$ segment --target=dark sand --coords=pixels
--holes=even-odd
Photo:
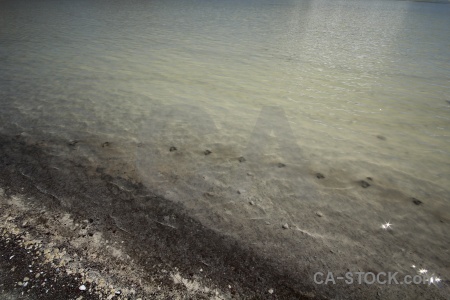
[[[0,246],[2,258],[2,278],[6,278],[1,287],[2,295],[27,295],[25,299],[77,299],[80,295],[85,299],[102,299],[112,296],[123,299],[215,299],[233,298],[258,299],[309,299],[315,295],[310,288],[302,285],[298,278],[289,276],[289,271],[276,262],[263,259],[249,249],[243,247],[230,238],[217,234],[186,215],[181,206],[154,195],[139,183],[123,178],[118,178],[129,187],[125,191],[113,183],[117,179],[103,172],[101,168],[90,168],[72,161],[55,166],[55,158],[49,158],[45,152],[47,145],[56,141],[27,141],[21,136],[0,136],[1,166],[0,180],[1,230]],[[30,277],[29,284],[23,288],[24,276]],[[82,283],[88,288],[85,292],[78,290]],[[36,279],[35,274],[42,271],[43,275]],[[47,278],[49,283],[43,286],[43,278]]]

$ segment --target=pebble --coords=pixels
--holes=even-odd
[[[208,155],[212,153],[213,152],[209,150],[205,150],[204,153],[206,155]]]
[[[79,290],[84,291],[86,290],[86,286],[85,285],[81,285],[79,288]]]
[[[26,281],[24,282],[31,280],[27,277],[24,277],[23,281]]]
[[[268,292],[271,294],[273,294],[274,290],[273,289],[269,289]]]
[[[360,184],[363,188],[366,188],[370,186],[371,185],[367,182],[363,180],[362,181],[361,179]]]
[[[412,198],[412,202],[416,205],[421,205],[423,202],[415,198]]]
[[[176,147],[172,146],[171,146],[169,150],[171,152],[175,151],[178,149]]]
[[[282,227],[284,229],[289,229],[289,224],[285,223]]]
[[[254,201],[250,201],[249,204],[251,205],[255,205],[255,202]]]
[[[316,177],[319,179],[323,179],[326,177],[324,175],[320,173],[316,173]]]
[[[70,146],[74,146],[78,143],[80,142],[77,140],[73,140],[69,142],[68,145]]]
[[[316,215],[320,217],[323,217],[323,214],[320,212],[316,212]]]

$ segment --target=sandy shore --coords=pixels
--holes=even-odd
[[[23,140],[21,136],[3,137],[1,187],[0,191],[2,276],[6,278],[1,289],[3,296],[31,299],[208,299],[259,298],[307,299],[312,295],[303,287],[291,288],[302,284],[295,278],[290,278],[277,263],[262,259],[250,249],[243,247],[231,238],[219,235],[185,214],[181,206],[154,195],[138,183],[127,181],[127,190],[113,183],[115,179],[98,168],[94,170],[79,165],[67,173],[54,166],[42,150],[45,145]]]
[[[3,188],[0,192],[0,204],[2,212],[0,219],[0,250],[2,258],[1,268],[3,297],[39,299],[173,299],[183,298],[188,295],[220,299],[226,297],[217,289],[211,289],[195,278],[183,278],[176,268],[168,268],[160,265],[150,275],[125,252],[120,236],[109,236],[108,240],[101,232],[97,231],[92,219],[75,221],[70,214],[59,211],[49,211],[35,206],[30,200],[20,195],[9,197],[5,195]]]

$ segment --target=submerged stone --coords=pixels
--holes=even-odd
[[[424,203],[423,202],[415,198],[412,198],[412,202],[416,205],[420,205]]]
[[[361,187],[366,188],[370,186],[371,185],[367,182],[363,180],[361,180],[360,183]]]

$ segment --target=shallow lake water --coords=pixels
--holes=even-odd
[[[3,131],[64,139],[75,142],[77,151],[55,151],[57,157],[83,157],[95,165],[99,158],[116,175],[124,168],[152,190],[169,200],[182,203],[193,217],[222,234],[229,235],[263,253],[268,249],[277,250],[282,261],[300,261],[309,255],[318,254],[323,260],[311,269],[325,268],[337,270],[388,267],[408,273],[418,273],[411,265],[426,268],[444,278],[449,278],[450,163],[450,4],[408,1],[328,1],[322,0],[284,1],[146,1],[3,1],[0,5],[0,125]],[[394,224],[387,231],[380,227],[387,222]],[[283,224],[288,224],[293,234],[286,234]],[[358,255],[364,258],[363,268]]]

